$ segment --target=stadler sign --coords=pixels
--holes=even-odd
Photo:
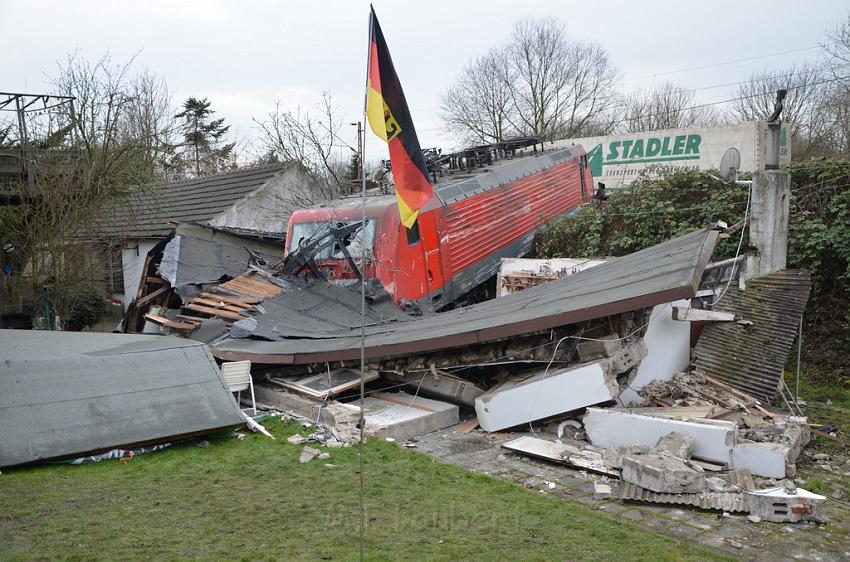
[[[767,123],[763,122],[745,122],[731,126],[668,130],[597,137],[570,139],[553,143],[554,147],[580,144],[587,150],[591,171],[595,179],[615,188],[630,184],[647,167],[657,166],[706,170],[719,168],[724,153],[730,148],[736,148],[741,154],[741,171],[750,172],[763,168]],[[783,124],[780,143],[780,162],[786,164],[790,159],[790,144],[787,139],[787,127]]]

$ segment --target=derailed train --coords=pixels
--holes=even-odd
[[[572,212],[594,196],[593,179],[587,164],[587,154],[581,146],[545,151],[535,149],[522,154],[502,146],[491,150],[441,157],[453,169],[433,183],[435,196],[423,207],[413,228],[407,229],[401,225],[395,195],[372,192],[366,199],[366,225],[345,240],[345,252],[339,242],[324,245],[311,257],[323,276],[332,281],[354,280],[358,274],[346,253],[356,260],[363,252],[365,243],[366,262],[358,267],[368,279],[378,279],[396,303],[415,302],[429,309],[440,309],[463,301],[486,288],[497,273],[501,257],[519,257],[530,251],[534,235],[552,219]],[[353,196],[317,207],[293,212],[288,224],[286,256],[290,256],[327,233],[332,226],[337,228],[361,223],[361,198]],[[496,155],[512,157],[496,159]]]

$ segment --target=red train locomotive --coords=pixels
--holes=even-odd
[[[580,145],[549,151],[537,150],[522,156],[514,148],[502,146],[440,157],[449,172],[434,183],[435,196],[422,208],[413,229],[406,229],[401,225],[395,196],[391,194],[371,194],[366,201],[366,225],[346,239],[346,249],[338,243],[324,244],[311,256],[325,278],[332,280],[355,279],[358,272],[352,267],[366,246],[367,264],[359,267],[367,278],[378,279],[397,304],[404,300],[439,309],[457,302],[496,275],[502,257],[519,257],[529,252],[535,233],[551,219],[571,212],[594,195],[593,180],[587,164],[586,152]],[[353,195],[319,207],[295,211],[289,220],[286,255],[290,254],[333,229],[361,222],[361,199]],[[513,157],[496,159],[497,154]]]

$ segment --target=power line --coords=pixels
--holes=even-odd
[[[740,62],[744,62],[766,58],[783,55],[813,50],[822,48],[821,44],[813,46],[797,49],[783,51],[767,54],[720,62],[657,73],[643,75],[635,77],[625,78],[620,81],[623,82],[655,77],[703,69],[732,64]]]

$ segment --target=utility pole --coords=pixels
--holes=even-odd
[[[355,123],[350,123],[350,125],[357,127],[357,152],[359,163],[359,173],[360,177],[357,180],[355,185],[365,184],[365,164],[363,150],[363,135],[362,120]]]
[[[764,170],[754,171],[751,189],[750,243],[757,253],[748,257],[747,270],[748,278],[763,276],[785,268],[787,259],[788,234],[790,215],[790,174],[779,170],[779,161],[781,126],[781,114],[786,91],[779,89],[773,113],[767,122],[767,134],[764,147]]]

